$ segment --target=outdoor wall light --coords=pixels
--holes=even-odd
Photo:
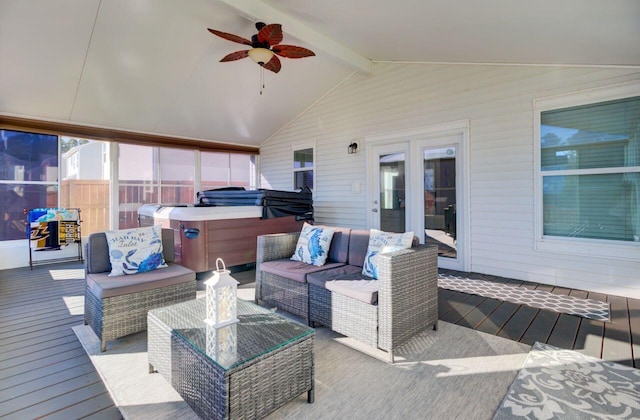
[[[348,154],[354,154],[356,153],[358,148],[358,144],[356,142],[352,142],[348,147]]]

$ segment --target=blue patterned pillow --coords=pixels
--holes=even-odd
[[[331,242],[334,232],[331,228],[321,227],[311,225],[305,222],[298,240],[296,248],[291,260],[298,261],[317,266],[321,266],[325,264],[328,255]]]
[[[109,276],[118,276],[149,271],[159,268],[165,268],[167,265],[163,257],[162,237],[161,236],[162,228],[160,224],[156,226],[112,231],[105,231],[109,250],[109,254],[112,270]]]
[[[376,256],[383,253],[393,252],[398,250],[410,248],[413,241],[413,232],[397,233],[389,233],[374,229],[371,229],[367,251],[364,262],[362,274],[378,280],[378,268]]]

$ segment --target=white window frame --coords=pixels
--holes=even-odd
[[[534,247],[535,251],[580,255],[603,258],[623,260],[637,260],[640,250],[640,243],[610,240],[548,236],[543,235],[543,176],[564,175],[580,175],[608,173],[611,171],[600,168],[565,171],[541,171],[541,143],[540,139],[541,113],[545,111],[597,103],[614,100],[640,96],[640,82],[634,82],[598,88],[569,94],[537,99],[533,103],[534,185]],[[623,170],[617,169],[614,173],[639,171],[640,167],[630,167]]]
[[[291,156],[291,167],[292,171],[291,182],[292,190],[295,190],[295,174],[298,172],[302,172],[312,170],[313,172],[313,188],[310,190],[315,191],[317,186],[316,181],[317,173],[316,160],[317,162],[316,147],[316,142],[310,142],[308,143],[304,143],[292,145]],[[305,149],[312,149],[313,156],[312,163],[312,167],[308,168],[295,168],[295,152],[303,150]]]

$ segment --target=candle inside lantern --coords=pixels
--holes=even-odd
[[[230,275],[230,271],[227,270],[222,259],[218,258],[216,262],[217,269],[212,274],[211,278],[205,281],[206,291],[206,317],[205,322],[211,325],[219,327],[233,323],[238,322],[237,315],[237,286],[238,282]],[[222,265],[222,270],[220,267],[220,262]]]

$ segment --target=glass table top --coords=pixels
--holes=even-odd
[[[239,322],[228,326],[216,328],[211,326],[204,321],[206,316],[205,297],[152,310],[149,313],[165,324],[198,351],[209,358],[223,369],[230,370],[253,359],[314,333],[314,329],[295,321],[291,320],[246,300],[238,299],[237,314]]]

